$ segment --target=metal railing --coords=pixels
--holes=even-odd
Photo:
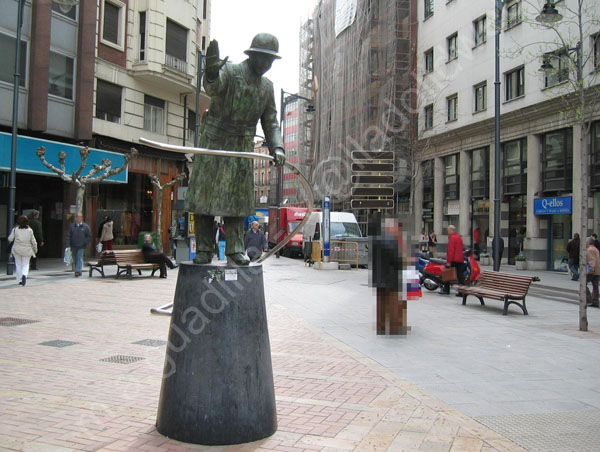
[[[346,262],[355,264],[356,269],[360,268],[359,267],[359,242],[339,241],[330,241],[330,258],[332,262]]]
[[[165,64],[169,67],[184,73],[187,73],[187,62],[166,53],[165,58]]]

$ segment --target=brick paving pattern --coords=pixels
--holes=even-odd
[[[0,316],[38,321],[34,323],[0,327],[0,449],[38,452],[99,451],[107,452],[144,451],[150,452],[221,451],[297,452],[376,451],[520,452],[524,449],[397,376],[355,350],[317,330],[269,297],[268,286],[266,292],[278,414],[278,430],[272,437],[249,444],[212,447],[182,443],[162,436],[154,428],[164,360],[169,318],[150,314],[149,309],[172,301],[176,279],[174,274],[168,279],[136,278],[132,280],[72,279],[25,288],[17,287],[0,291]],[[74,342],[66,347],[43,346],[50,341]],[[116,356],[141,358],[116,362],[102,361]]]

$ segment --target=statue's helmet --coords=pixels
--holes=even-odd
[[[278,54],[279,48],[279,44],[277,39],[274,35],[267,33],[258,33],[253,39],[250,48],[243,52],[248,55],[251,53],[260,53],[267,54],[277,59],[281,58]]]

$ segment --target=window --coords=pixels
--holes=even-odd
[[[507,19],[506,28],[511,28],[521,23],[522,19],[521,14],[521,2],[520,0],[512,4],[507,7]]]
[[[472,151],[471,158],[471,189],[473,198],[489,198],[489,148],[488,146]]]
[[[502,144],[502,149],[503,195],[518,195],[527,193],[527,142],[525,138],[511,141]]]
[[[456,94],[447,98],[447,120],[448,122],[457,120],[458,95]]]
[[[592,36],[593,44],[593,68],[596,70],[600,70],[600,33],[597,34]]]
[[[542,145],[542,190],[545,192],[570,192],[572,189],[572,145],[573,137],[571,128],[548,133],[543,136]]]
[[[164,112],[165,102],[162,100],[145,94],[144,99],[144,129],[151,132],[159,134],[163,134],[165,110]]]
[[[125,4],[117,0],[104,0],[103,4],[102,25],[102,35],[101,42],[105,44],[116,48],[120,50],[124,50],[124,44]]]
[[[422,167],[423,179],[423,208],[430,203],[432,208],[434,193],[434,160],[429,160],[422,163]]]
[[[189,142],[193,145],[195,138],[195,131],[196,115],[194,111],[189,109],[188,108],[187,125],[188,133],[187,137]]]
[[[97,80],[96,99],[96,118],[116,123],[120,123],[121,111],[121,98],[122,88],[119,86],[99,79]]]
[[[431,129],[433,126],[433,104],[429,105],[424,108],[424,126],[423,126],[425,130]]]
[[[14,84],[15,55],[16,39],[17,38],[0,33],[0,53],[3,57],[2,63],[0,66],[0,81]],[[21,40],[20,46],[20,50],[19,73],[20,71],[19,85],[25,87],[27,56],[27,42]]]
[[[474,112],[478,112],[486,110],[487,106],[487,82],[484,82],[474,86]]]
[[[445,171],[444,187],[445,199],[448,200],[448,199],[453,200],[459,199],[459,174],[458,170],[459,166],[459,158],[458,154],[448,156],[444,157]]]
[[[54,95],[68,99],[73,99],[74,59],[63,55],[50,51],[49,70],[49,94]]]
[[[458,57],[457,50],[457,33],[456,33],[447,38],[448,62],[449,61],[454,59]]]
[[[505,100],[507,101],[523,96],[525,93],[524,86],[525,82],[524,77],[524,67],[505,73]]]
[[[66,17],[75,21],[77,20],[77,7],[76,5],[70,6],[66,6],[60,5],[54,2],[52,2],[52,6],[51,7],[52,11],[53,11],[65,17]]]
[[[144,11],[139,13],[139,18],[140,22],[139,29],[139,61],[145,61],[146,41],[146,12]]]
[[[171,67],[180,71],[185,72],[187,71],[187,67],[186,63],[187,57],[187,40],[188,30],[172,21],[167,19],[166,44],[166,64]]]
[[[474,28],[474,40],[475,46],[481,45],[486,42],[486,15],[478,19],[473,22]]]
[[[544,64],[548,65],[552,68],[544,71],[544,87],[548,87],[553,86],[568,80],[569,78],[569,56],[566,50],[562,50],[557,52],[544,55]]]
[[[424,0],[424,15],[425,19],[433,15],[434,5],[434,0]]]
[[[203,0],[203,19],[207,19],[207,0]]]
[[[425,67],[425,74],[433,72],[434,68],[434,52],[433,48],[431,48],[424,53]]]

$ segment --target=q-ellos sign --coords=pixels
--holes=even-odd
[[[534,200],[534,214],[537,215],[566,214],[572,214],[572,196],[567,196],[565,197],[558,197],[540,198]]]

